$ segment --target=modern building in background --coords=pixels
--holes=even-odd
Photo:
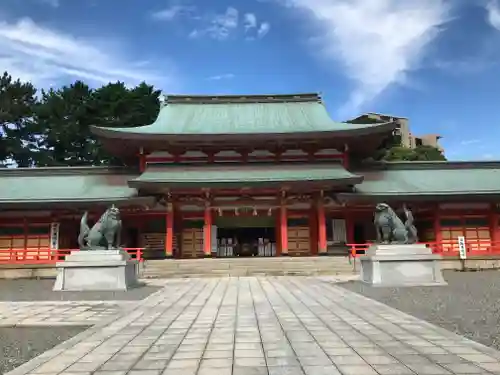
[[[350,123],[356,124],[365,123],[376,123],[393,122],[397,124],[395,134],[399,135],[401,139],[401,145],[408,148],[413,148],[424,145],[434,147],[441,151],[444,155],[444,149],[439,143],[440,135],[436,134],[415,135],[410,131],[409,122],[407,118],[375,113],[366,113],[348,121]]]
[[[373,210],[376,203],[387,202],[398,211],[406,203],[413,211],[421,241],[435,243],[443,247],[455,246],[457,235],[477,243],[475,250],[487,252],[499,237],[500,162],[430,162],[364,163],[396,130],[402,134],[405,144],[411,147],[407,119],[380,116],[380,120],[359,124],[335,122],[330,117],[319,94],[293,94],[285,95],[210,96],[170,96],[162,105],[155,123],[131,128],[111,128],[95,127],[91,129],[108,152],[124,160],[129,167],[116,168],[96,167],[0,168],[0,250],[17,249],[75,249],[82,212],[89,211],[90,220],[95,221],[112,204],[120,207],[123,223],[123,243],[127,246],[145,248],[145,258],[234,257],[236,244],[258,243],[258,256],[299,256],[347,254],[348,244],[362,244],[375,240]]]

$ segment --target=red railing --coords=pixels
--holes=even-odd
[[[465,241],[467,256],[486,255],[500,255],[500,241],[494,242],[487,239],[466,240]],[[445,240],[440,242],[421,242],[431,249],[433,253],[443,255],[441,256],[459,257],[459,249],[458,240]],[[372,243],[367,243],[365,244],[350,244],[346,245],[350,248],[350,257],[357,257],[364,254],[365,252]]]
[[[11,248],[13,249],[0,249],[0,264],[52,264],[64,261],[66,256],[70,255],[72,251],[79,251],[79,249],[61,249],[55,250],[47,248],[31,248],[17,249]],[[124,248],[124,250],[128,252],[132,259],[136,259],[141,262],[143,261],[143,254],[144,248]]]

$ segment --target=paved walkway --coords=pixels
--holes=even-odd
[[[176,284],[175,289],[168,286],[139,303],[132,309],[118,317],[112,317],[14,370],[9,374],[108,375],[230,375],[299,375],[442,374],[500,374],[500,353],[386,306],[316,278],[251,278],[195,279]]]

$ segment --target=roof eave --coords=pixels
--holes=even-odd
[[[442,200],[451,201],[461,201],[465,196],[469,200],[474,201],[487,200],[491,200],[491,198],[500,198],[500,189],[499,191],[485,192],[414,192],[408,193],[404,192],[375,194],[365,193],[339,193],[338,198],[344,201],[359,202],[370,202],[393,201],[403,201],[407,202],[414,201],[438,201]]]
[[[96,206],[104,206],[113,204],[119,207],[126,206],[152,206],[155,202],[155,198],[146,196],[142,197],[133,196],[135,197],[98,198],[84,199],[69,199],[47,200],[0,200],[0,208],[30,208],[41,207],[46,208],[75,207],[88,207],[89,205]]]
[[[130,132],[131,129],[117,128],[116,129],[91,126],[90,129],[93,134],[99,137],[110,139],[131,140],[154,141],[166,140],[171,141],[198,141],[199,139],[224,140],[235,140],[250,137],[255,139],[259,138],[268,139],[272,138],[281,139],[296,139],[333,137],[346,138],[372,134],[384,133],[393,131],[397,125],[392,122],[377,124],[368,124],[365,126],[355,126],[351,129],[346,129],[316,132],[301,132],[279,133],[248,133],[210,134],[187,134],[143,133]]]
[[[229,189],[247,187],[263,187],[263,186],[272,188],[284,185],[327,185],[332,187],[339,186],[346,186],[360,184],[364,178],[363,176],[353,175],[352,177],[332,179],[308,180],[287,180],[271,181],[267,180],[253,181],[223,181],[217,182],[195,180],[197,181],[174,181],[161,179],[145,181],[137,179],[129,180],[128,185],[133,188],[140,189],[146,189],[151,188],[155,189],[162,188],[168,189],[185,188],[225,188]]]

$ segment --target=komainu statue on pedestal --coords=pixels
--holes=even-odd
[[[388,204],[384,203],[380,203],[376,205],[374,217],[374,223],[376,231],[378,243],[387,244],[412,244],[417,242],[417,230],[414,224],[414,220],[413,215],[406,205],[403,206],[406,218],[406,222],[404,224],[402,221]]]
[[[120,246],[122,222],[121,221],[119,209],[113,205],[113,206],[106,210],[105,212],[91,229],[87,224],[88,212],[85,212],[81,219],[80,228],[80,233],[78,237],[78,242],[81,250],[99,250],[108,249],[106,250],[116,249]]]

